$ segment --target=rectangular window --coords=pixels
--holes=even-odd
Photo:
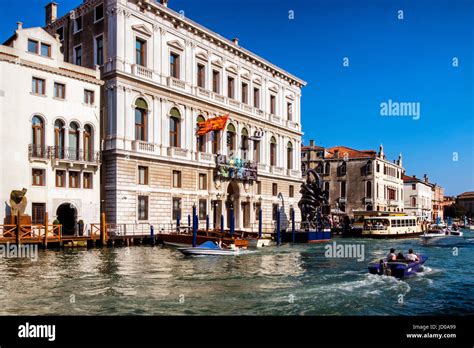
[[[242,103],[248,104],[248,84],[246,83],[242,83]]]
[[[260,90],[258,88],[254,88],[253,93],[253,103],[255,108],[260,108]]]
[[[260,141],[258,140],[254,140],[253,158],[253,160],[255,163],[259,163],[260,161]]]
[[[346,183],[345,181],[341,181],[340,186],[340,197],[346,197]]]
[[[35,186],[45,186],[45,171],[42,169],[33,169],[32,172],[32,185]]]
[[[95,6],[94,14],[94,18],[95,22],[96,22],[103,19],[104,15],[104,11],[103,4],[101,4],[96,7]]]
[[[215,70],[213,70],[213,92],[219,94],[220,92],[220,72]]]
[[[32,224],[44,224],[45,221],[46,205],[45,203],[32,203]]]
[[[197,85],[202,88],[205,88],[205,66],[202,64],[198,64],[197,67]]]
[[[416,184],[412,184],[412,190],[416,190]]]
[[[98,65],[103,65],[104,63],[104,56],[103,51],[104,53],[103,46],[103,35],[96,37],[96,51],[95,64]]]
[[[235,81],[233,77],[228,77],[228,91],[227,96],[230,98],[234,99],[234,85]]]
[[[174,170],[173,173],[173,187],[176,188],[180,188],[182,187],[181,176],[181,171],[178,171]]]
[[[148,220],[148,196],[138,196],[138,220]]]
[[[43,79],[33,77],[32,82],[32,93],[39,95],[45,95],[45,80]]]
[[[59,37],[60,42],[62,42],[64,39],[64,27],[61,27],[57,29],[56,32],[56,33]]]
[[[218,154],[220,145],[219,146],[220,140],[220,131],[216,131],[218,130],[211,132],[212,138],[212,153],[214,154]]]
[[[74,63],[77,65],[81,66],[82,64],[82,45],[80,45],[74,48]]]
[[[199,190],[207,190],[207,174],[199,174]]]
[[[28,42],[28,52],[34,53],[38,54],[39,45],[38,41],[33,40],[29,39]]]
[[[199,220],[204,220],[205,222],[207,215],[207,200],[203,199],[200,199],[199,202]]]
[[[261,181],[257,181],[256,183],[257,187],[257,194],[260,195],[262,194],[262,185]]]
[[[94,103],[94,91],[86,90],[84,90],[84,103],[88,105],[93,105]]]
[[[71,171],[69,173],[69,188],[79,188],[79,172]]]
[[[289,197],[292,198],[294,197],[294,187],[295,186],[291,185],[289,187]]]
[[[82,30],[83,23],[82,18],[82,16],[79,17],[74,20],[74,33],[76,33]]]
[[[146,66],[146,41],[138,38],[136,40],[136,58],[135,63],[138,65],[142,66]]]
[[[276,97],[274,95],[270,95],[270,114],[276,114]]]
[[[84,172],[83,175],[83,188],[86,189],[92,189],[92,173],[88,172]]]
[[[41,55],[46,57],[50,57],[51,55],[51,46],[47,44],[42,43],[41,46]]]
[[[179,74],[180,66],[180,57],[178,54],[172,53],[170,55],[170,76],[172,76],[174,78],[179,79],[180,77],[180,72]]]
[[[287,119],[290,121],[292,121],[292,103],[288,102],[287,105]]]
[[[63,170],[56,170],[56,187],[65,187],[66,185],[66,172]]]
[[[148,167],[140,166],[138,168],[138,184],[143,185],[148,185]]]
[[[181,220],[181,198],[174,197],[172,200],[172,219],[176,221],[178,218],[178,216]]]
[[[54,83],[54,97],[60,99],[65,99],[65,88],[66,88],[64,84],[58,83]]]
[[[277,196],[278,194],[278,185],[275,183],[273,183],[272,186],[272,194],[273,196]]]

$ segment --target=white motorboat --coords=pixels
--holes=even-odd
[[[240,248],[235,248],[225,249],[219,246],[214,242],[208,241],[196,247],[191,247],[179,248],[177,249],[185,255],[200,255],[221,256],[232,256],[240,254]]]
[[[442,246],[451,245],[455,245],[464,242],[463,232],[459,230],[454,230],[450,228],[443,223],[439,223],[437,224],[432,224],[427,232],[419,236],[423,244],[428,245],[444,245]]]

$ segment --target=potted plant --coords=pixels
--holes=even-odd
[[[82,219],[78,221],[78,232],[79,236],[83,236],[84,228],[84,222]]]

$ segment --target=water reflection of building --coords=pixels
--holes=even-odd
[[[100,88],[99,71],[86,68],[64,62],[64,58],[60,50],[61,42],[41,28],[23,28],[20,22],[13,36],[0,46],[0,112],[2,117],[0,130],[1,148],[0,192],[3,201],[8,204],[11,191],[26,188],[28,204],[25,214],[31,215],[33,224],[44,224],[45,213],[49,213],[50,223],[56,218],[63,224],[63,234],[75,233],[76,222],[83,220],[85,224],[99,222],[100,184],[99,180],[100,154]],[[4,221],[5,216],[10,214],[7,204],[0,211],[0,221]]]
[[[235,213],[236,228],[243,229],[255,225],[258,217],[257,211],[262,207],[264,222],[271,221],[279,204],[284,203],[284,214],[288,215],[291,205],[296,206],[301,179],[300,162],[301,123],[300,110],[301,89],[305,82],[241,47],[237,39],[230,41],[175,12],[167,7],[167,2],[124,0],[106,1],[88,0],[63,17],[56,18],[56,6],[53,2],[47,8],[47,31],[58,33],[63,43],[64,52],[71,62],[85,66],[100,65],[106,85],[103,91],[104,109],[103,197],[108,221],[122,223],[168,222],[191,212],[193,204],[197,206],[200,220],[209,214],[215,226],[220,226],[220,214],[229,215],[232,206]],[[216,158],[219,155],[235,168],[250,161],[256,164],[257,178],[226,177],[216,174]],[[230,113],[230,117],[224,129],[213,131],[199,137],[195,136],[196,124]],[[228,227],[228,218],[223,222]]]
[[[381,145],[378,153],[374,150],[356,150],[343,146],[328,148],[316,146],[312,140],[309,146],[302,147],[302,172],[315,168],[322,176],[325,190],[329,191],[329,207],[325,207],[327,212],[353,215],[353,211],[362,210],[369,210],[396,212],[400,212],[404,210],[403,197],[403,184],[402,177],[403,170],[401,154],[397,160],[392,162],[387,160]]]

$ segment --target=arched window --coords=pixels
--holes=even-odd
[[[44,157],[45,153],[44,138],[44,123],[42,118],[38,116],[34,116],[32,120],[32,153],[33,157]]]
[[[174,147],[179,148],[180,146],[180,128],[181,116],[179,110],[176,108],[172,108],[170,111],[170,143],[170,147]]]
[[[324,166],[324,170],[323,173],[326,174],[330,174],[330,163],[328,162],[326,162]]]
[[[93,152],[93,131],[91,126],[87,124],[84,128],[83,140],[84,144],[84,160],[89,162],[94,160]]]
[[[236,137],[236,130],[234,125],[233,124],[229,124],[227,127],[227,155],[229,156],[234,156]]]
[[[276,149],[277,151],[277,145],[275,137],[272,136],[270,142],[270,166],[276,166],[277,158]]]
[[[339,174],[342,175],[346,175],[347,166],[345,161],[343,162],[342,163],[339,168]]]
[[[248,132],[246,128],[243,128],[241,132],[241,144],[242,158],[245,160],[249,159],[248,158],[249,141],[248,138],[249,137]]]
[[[220,140],[221,134],[219,130],[215,130],[211,132],[212,148],[212,153],[216,155],[217,154],[219,153],[220,149]]]
[[[197,152],[206,152],[205,145],[206,136],[204,135],[200,135],[198,136],[197,137]],[[197,123],[206,121],[204,117],[200,115],[200,116],[197,117]]]
[[[293,147],[291,142],[288,142],[287,147],[287,168],[289,169],[293,169]]]
[[[255,139],[253,141],[253,161],[256,163],[260,163],[260,145],[261,147],[260,137],[255,137]],[[263,136],[263,132],[259,133],[258,134],[261,136]],[[257,135],[257,131],[256,133],[255,131],[255,135]]]
[[[54,154],[55,158],[63,159],[64,158],[65,136],[64,125],[65,127],[64,122],[59,119],[55,121],[54,128]]]
[[[68,159],[74,160],[78,160],[79,158],[79,127],[77,123],[73,122],[71,122],[69,126],[69,140]]]
[[[366,184],[366,196],[367,198],[371,198],[372,196],[372,183],[371,181],[367,181]]]
[[[145,100],[141,98],[138,98],[135,103],[135,139],[141,141],[147,141],[147,120],[148,106]]]

